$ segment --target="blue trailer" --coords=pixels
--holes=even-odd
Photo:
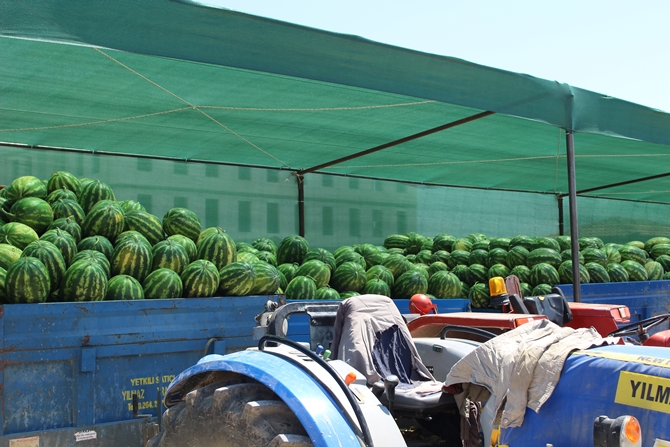
[[[0,337],[2,345],[0,357],[0,393],[2,405],[2,432],[0,436],[0,447],[23,446],[60,447],[88,445],[116,447],[120,446],[143,447],[147,438],[158,430],[156,416],[162,412],[161,401],[167,387],[178,373],[195,363],[206,354],[225,354],[244,349],[253,344],[251,334],[255,316],[269,297],[235,297],[105,302],[25,304],[0,306]]]

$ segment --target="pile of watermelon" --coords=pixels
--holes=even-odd
[[[170,298],[209,297],[220,293],[220,269],[236,261],[237,253],[234,241],[223,229],[216,227],[203,230],[198,215],[185,208],[172,208],[161,218],[149,213],[140,203],[132,200],[117,201],[111,187],[98,180],[77,177],[60,170],[44,181],[32,176],[19,177],[0,191],[0,302],[4,304],[76,301],[125,300]],[[277,285],[253,290],[263,294],[276,293]]]
[[[568,236],[493,238],[477,232],[460,238],[447,234],[428,237],[414,232],[388,235],[381,246],[369,243],[340,247],[333,251],[311,246],[305,238],[295,235],[287,236],[277,244],[272,239],[261,237],[250,243],[236,242],[220,227],[203,228],[197,215],[186,208],[172,208],[161,218],[150,213],[137,201],[117,200],[111,188],[99,180],[77,177],[60,170],[44,181],[32,176],[18,177],[0,192],[0,303],[27,303],[285,294],[287,299],[341,299],[358,294],[371,293],[405,299],[417,293],[437,298],[469,298],[474,307],[489,307],[488,278],[513,274],[519,277],[523,295],[546,295],[555,284],[572,283],[571,241]],[[579,238],[580,283],[659,280],[670,278],[670,238],[660,237],[623,244],[604,243],[597,237]]]

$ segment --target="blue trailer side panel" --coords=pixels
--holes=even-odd
[[[176,375],[197,362],[206,353],[224,354],[245,349],[253,345],[252,330],[255,315],[261,312],[268,297],[208,298],[71,303],[53,303],[0,306],[0,399],[2,415],[2,435],[6,435],[74,427],[85,427],[133,419],[133,394],[137,395],[140,414],[157,415],[161,412],[159,398]]]

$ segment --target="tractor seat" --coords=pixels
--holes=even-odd
[[[402,316],[391,299],[385,296],[368,294],[352,297],[341,302],[335,318],[333,340],[331,348],[333,358],[342,360],[366,376],[368,386],[372,387],[375,394],[384,389],[383,378],[393,375],[397,376],[399,383],[396,388],[394,406],[395,410],[430,413],[455,403],[452,396],[441,392],[442,383],[436,381],[421,359]],[[383,393],[379,399],[384,405],[389,401]]]

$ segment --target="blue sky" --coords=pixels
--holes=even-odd
[[[234,10],[341,33],[358,35],[376,41],[436,54],[450,56],[489,66],[567,83],[571,85],[670,112],[670,0],[580,0],[549,1],[545,0],[459,0],[415,0],[411,1],[387,0],[340,0],[336,2],[321,2],[314,0],[199,0]]]

